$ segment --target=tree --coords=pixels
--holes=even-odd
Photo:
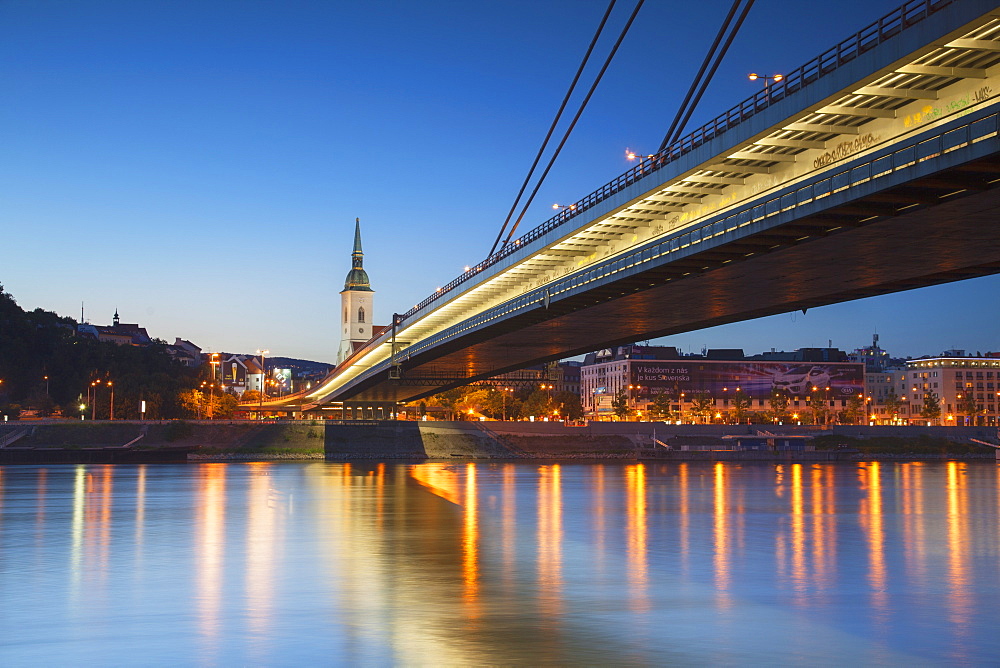
[[[854,394],[848,401],[846,409],[844,412],[848,421],[857,424],[863,424],[867,419],[864,397],[860,394]]]
[[[691,412],[697,417],[703,419],[706,423],[710,422],[715,408],[715,399],[707,392],[701,391],[696,393],[692,396],[691,407]]]
[[[629,399],[625,389],[620,389],[613,399],[612,402],[612,408],[614,413],[619,420],[627,420],[631,413],[631,409]]]
[[[563,419],[575,421],[583,418],[583,407],[579,395],[575,393],[567,391],[562,391],[557,393],[553,398],[553,405]]]
[[[522,415],[531,416],[538,418],[544,417],[550,415],[552,410],[552,403],[549,395],[546,391],[538,390],[533,390],[521,407]]]
[[[426,399],[427,406],[440,406],[446,410],[449,420],[456,420],[456,404],[461,399],[463,392],[463,388],[459,387],[450,389],[431,396]]]
[[[939,419],[941,414],[940,401],[937,394],[932,392],[923,394],[923,405],[920,414],[922,418],[929,421]]]
[[[232,419],[238,406],[238,401],[234,395],[226,393],[218,393],[215,398],[216,403],[213,409],[213,417],[216,419]]]
[[[664,391],[654,395],[653,400],[649,405],[647,409],[651,419],[660,420],[671,420],[673,417],[672,405],[674,400],[670,393]]]
[[[788,420],[788,414],[789,398],[787,394],[779,390],[773,390],[769,398],[769,410],[767,413],[768,418],[774,423],[780,423]]]
[[[456,409],[463,415],[473,416],[478,413],[481,414],[487,403],[489,392],[488,388],[475,387],[465,388],[466,392],[455,402]]]
[[[262,396],[260,392],[256,390],[246,390],[240,397],[240,401],[244,403],[252,402],[256,402],[261,400]]]
[[[957,397],[956,412],[961,416],[967,416],[970,423],[975,424],[977,415],[981,412],[982,406],[976,400],[975,396],[971,392]]]
[[[751,405],[751,400],[749,396],[739,388],[733,395],[732,408],[733,417],[736,424],[742,424],[747,418]]]
[[[203,413],[205,401],[204,395],[198,390],[193,389],[183,390],[178,393],[178,402],[183,411],[186,413],[186,417],[198,418],[199,419],[203,417]]]
[[[808,404],[811,411],[813,424],[827,424],[829,421],[829,408],[825,391],[815,390],[810,395]]]
[[[886,413],[891,420],[895,421],[904,403],[900,397],[895,392],[894,388],[889,388],[883,403]]]

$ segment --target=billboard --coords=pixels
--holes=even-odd
[[[246,368],[240,363],[234,360],[230,360],[221,364],[222,380],[223,384],[228,386],[241,385],[245,385],[246,381]]]
[[[813,387],[827,391],[830,399],[845,398],[864,392],[864,365],[859,363],[805,362],[758,362],[656,361],[633,361],[629,383],[638,387],[636,397],[647,397],[664,392],[689,395],[705,392],[717,398],[739,390],[754,399],[766,399],[776,390],[791,396],[806,397]]]
[[[273,386],[275,390],[279,390],[284,393],[291,391],[291,384],[292,374],[290,368],[276,368],[272,370],[272,380],[274,384]]]

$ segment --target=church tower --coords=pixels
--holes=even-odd
[[[337,360],[338,365],[354,351],[354,343],[364,343],[372,337],[373,299],[374,293],[369,284],[368,276],[363,267],[363,257],[359,219],[356,219],[354,245],[352,253],[352,268],[346,278],[344,289],[341,293],[341,340]]]

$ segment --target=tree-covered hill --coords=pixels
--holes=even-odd
[[[78,336],[74,319],[37,308],[33,311],[24,311],[0,284],[0,407],[16,415],[19,408],[38,410],[43,415],[61,409],[64,416],[79,416],[81,412],[101,418],[108,418],[113,385],[115,419],[139,418],[139,401],[146,401],[146,418],[171,418],[185,415],[177,399],[179,391],[196,387],[200,381],[197,370],[180,365],[167,355],[161,342],[147,347],[123,346]]]

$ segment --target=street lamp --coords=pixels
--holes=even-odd
[[[755,81],[762,78],[764,85],[765,99],[769,99],[769,82],[778,83],[784,79],[784,75],[780,74],[775,74],[770,76],[762,75],[755,73],[750,73],[748,76],[749,80]]]
[[[109,420],[114,421],[114,389],[112,381],[108,380],[107,383],[110,389],[110,399]]]
[[[647,159],[653,158],[655,156],[652,154],[648,154],[644,156],[641,154],[626,148],[625,151],[625,156],[628,161],[642,160]]]
[[[269,354],[270,350],[265,350],[257,349],[256,354],[260,355],[261,363],[261,380],[260,385],[259,408],[259,415],[262,420],[262,403],[265,389],[264,385],[264,381],[266,374],[265,355]]]
[[[513,388],[506,387],[502,389],[502,416],[504,421],[508,420],[507,419],[506,407],[507,393],[513,393]]]
[[[540,386],[540,389],[546,391],[547,398],[546,411],[547,415],[550,407],[551,409],[552,399],[552,392],[551,392],[555,385],[542,383]]]
[[[576,209],[576,204],[566,205],[561,205],[557,203],[552,205],[552,208],[556,210],[571,211]]]

